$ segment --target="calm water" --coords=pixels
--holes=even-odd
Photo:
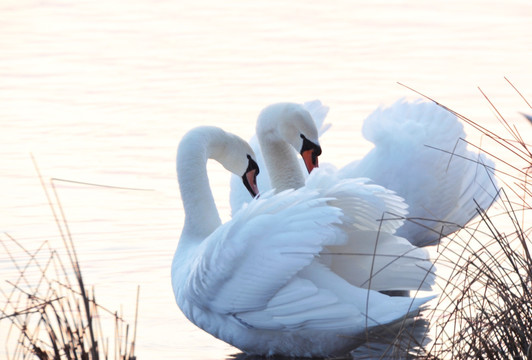
[[[405,1],[283,1],[149,1],[145,0],[77,1],[50,0],[45,1],[5,0],[0,3],[1,22],[0,43],[1,206],[0,229],[33,250],[46,239],[59,249],[63,246],[31,159],[33,154],[45,179],[56,178],[146,190],[121,190],[57,182],[59,195],[75,240],[86,283],[95,285],[99,302],[111,309],[123,307],[126,318],[133,319],[137,283],[141,286],[137,346],[138,359],[223,359],[236,350],[204,333],[186,321],[175,304],[169,279],[170,265],[184,219],[175,178],[175,151],[180,138],[189,129],[198,125],[219,125],[248,139],[252,135],[257,114],[267,104],[278,101],[305,101],[318,98],[332,107],[328,119],[334,126],[323,139],[323,160],[341,165],[363,155],[371,146],[360,135],[361,122],[376,106],[413,93],[396,83],[401,82],[426,93],[463,114],[497,129],[495,117],[476,87],[480,86],[510,120],[517,122],[526,139],[530,129],[519,117],[518,111],[532,112],[504,80],[505,75],[531,100],[532,96],[531,44],[532,4],[528,1],[449,1],[443,2]],[[223,219],[228,219],[228,175],[220,166],[210,164],[211,181]],[[15,272],[1,249],[2,289]],[[5,344],[5,326],[1,326],[0,343]],[[474,142],[481,141],[475,132],[469,131]]]

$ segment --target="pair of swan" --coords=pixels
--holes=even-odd
[[[347,169],[343,172],[327,167],[316,168],[321,150],[318,137],[319,117],[309,107],[288,103],[269,106],[259,116],[257,131],[261,152],[255,151],[243,140],[218,128],[204,127],[193,129],[182,140],[178,149],[177,168],[179,184],[185,213],[185,223],[172,265],[172,283],[177,303],[187,318],[204,330],[248,353],[263,355],[306,356],[332,356],[344,354],[363,342],[365,330],[399,321],[416,313],[429,298],[390,297],[378,291],[430,290],[434,280],[433,268],[426,250],[413,245],[398,234],[406,224],[404,220],[408,212],[406,203],[392,191],[362,178],[350,178]],[[212,158],[238,177],[246,197],[232,194],[233,218],[222,226],[209,186],[206,171],[206,161]],[[264,158],[269,179],[276,192],[269,191],[257,198],[257,175]],[[300,168],[295,149],[301,154],[305,165]],[[247,204],[235,210],[239,203],[234,198],[244,199]],[[323,110],[320,104],[313,103],[314,110]],[[395,181],[415,181],[409,177]],[[304,171],[311,172],[305,181]]]
[[[339,179],[369,178],[374,183],[393,191],[408,203],[408,217],[396,234],[404,237],[417,247],[437,244],[442,238],[458,230],[478,214],[477,207],[487,209],[497,196],[497,187],[492,175],[494,165],[490,158],[467,149],[463,127],[455,115],[433,103],[419,100],[408,102],[402,99],[387,107],[379,107],[364,122],[362,130],[364,137],[374,143],[374,147],[364,158],[352,162],[340,169],[330,169]],[[267,164],[275,158],[262,157],[268,144],[259,143],[255,137],[249,142],[256,154],[259,167],[265,170],[257,179],[261,192],[273,188],[287,188],[283,182],[274,180],[267,172],[271,168],[276,169],[276,164]],[[330,127],[323,124],[329,109],[316,99],[298,106],[313,119],[321,135]],[[231,208],[235,212],[251,199],[232,177],[231,182]],[[268,118],[276,117],[280,109],[278,104],[266,108],[259,117],[256,131],[260,141],[261,123],[269,123]],[[294,165],[292,172],[302,174]]]

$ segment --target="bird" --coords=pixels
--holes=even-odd
[[[393,244],[401,254],[410,258],[411,269],[404,271],[416,272],[416,277],[399,279],[399,287],[430,290],[435,278],[427,252],[394,235],[394,230],[403,223],[401,219],[379,222],[374,219],[385,209],[398,212],[404,211],[404,204],[400,198],[378,185],[358,186],[365,181],[358,179],[335,180],[323,169],[314,169],[303,187],[278,192],[270,191],[257,195],[256,179],[259,170],[254,152],[243,139],[215,127],[200,127],[192,130],[184,136],[178,147],[177,164],[178,181],[185,212],[185,222],[172,263],[171,278],[177,305],[188,319],[203,330],[249,354],[309,357],[342,355],[359,345],[368,330],[399,323],[416,315],[433,296],[417,297],[391,297],[372,289],[387,285],[387,278],[379,274],[393,273],[382,267],[383,261],[369,253],[351,254],[361,260],[363,274],[350,273],[352,263],[331,265],[336,250],[349,245],[349,232],[357,232],[370,238],[381,229],[383,243]],[[209,158],[216,160],[243,181],[251,199],[225,223],[221,223],[208,182],[206,163]],[[367,263],[371,261],[380,272],[373,274]],[[348,202],[357,203],[358,207],[344,206]],[[373,197],[381,197],[378,205],[373,201]],[[312,161],[312,150],[307,157]]]
[[[303,185],[305,179],[299,173],[297,169],[299,166],[302,171],[310,171],[318,166],[318,157],[321,153],[321,149],[318,138],[330,127],[330,124],[322,124],[327,114],[328,108],[324,107],[318,100],[301,104],[286,103],[274,104],[263,109],[259,115],[259,119],[275,117],[275,112],[284,108],[290,108],[292,112],[292,117],[306,118],[310,115],[314,121],[315,125],[304,125],[304,121],[299,121],[300,126],[304,126],[308,137],[304,139],[296,134],[290,141],[279,139],[274,139],[275,145],[281,148],[278,150],[272,149],[273,152],[282,152],[289,158],[286,162],[288,166],[285,172],[279,170],[272,176],[281,182],[276,184],[277,191],[289,188],[299,187]],[[256,134],[249,140],[250,146],[254,149],[261,171],[261,175],[257,177],[257,183],[260,189],[267,190],[272,189],[269,170],[265,165],[265,160]],[[249,197],[240,186],[238,178],[232,174],[230,184],[230,201],[231,209],[233,213],[240,209],[243,204],[249,202]],[[301,156],[301,160],[298,165],[291,168],[289,168],[297,162],[295,153],[287,148],[287,144],[291,145]],[[277,166],[273,166],[274,174]],[[289,131],[294,132],[294,127]],[[291,122],[287,122],[288,128]],[[287,177],[294,177],[292,180]],[[291,120],[290,116],[286,119]]]
[[[266,165],[261,167],[269,174],[268,186],[274,188],[276,192],[304,187],[312,188],[323,196],[336,199],[330,202],[352,217],[344,221],[357,229],[345,228],[343,235],[349,239],[341,246],[326,247],[323,253],[341,254],[344,256],[327,256],[329,268],[349,280],[352,285],[365,286],[371,283],[371,288],[391,295],[408,296],[410,290],[419,290],[424,281],[433,277],[426,272],[412,267],[415,263],[409,255],[414,251],[421,252],[403,239],[393,235],[403,224],[407,213],[407,204],[392,192],[382,187],[369,184],[369,180],[364,178],[341,179],[335,168],[327,165],[318,170],[318,157],[321,153],[318,125],[323,132],[324,112],[314,103],[308,103],[303,106],[292,103],[278,103],[266,107],[259,114],[256,126],[256,139],[260,146],[260,162]],[[323,180],[305,182],[304,173],[312,171],[327,175],[319,175]],[[297,152],[301,155],[302,163],[298,162]],[[365,231],[359,231],[359,227],[364,227]],[[333,190],[341,187],[341,191]]]
[[[391,105],[379,107],[365,119],[362,129],[363,136],[374,143],[375,147],[361,159],[356,160],[337,170],[336,176],[344,179],[365,178],[394,192],[405,200],[408,205],[408,215],[405,222],[397,231],[397,235],[404,237],[417,246],[426,246],[438,244],[442,238],[462,228],[475,217],[480,209],[487,209],[498,196],[496,180],[493,175],[494,162],[483,154],[468,150],[463,127],[455,115],[434,103],[421,100],[408,101],[400,99]],[[285,113],[284,117],[291,117],[288,123],[302,116],[313,119],[321,135],[331,126],[323,123],[329,109],[319,99],[302,104],[292,103],[269,104],[259,115],[259,120],[270,112]],[[231,208],[237,211],[246,201],[231,179]],[[256,136],[249,142],[256,153],[259,166],[264,169],[263,151]],[[257,180],[261,189],[268,189],[272,187],[267,174],[271,170],[267,169]],[[319,139],[314,139],[315,146],[319,146]],[[325,164],[330,167],[335,165]]]

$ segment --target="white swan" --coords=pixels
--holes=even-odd
[[[277,192],[289,189],[298,189],[304,186],[318,192],[322,197],[333,199],[327,203],[341,209],[344,214],[344,235],[347,240],[339,246],[325,247],[325,252],[336,255],[324,255],[328,267],[355,286],[366,287],[381,291],[394,290],[398,291],[419,290],[429,290],[433,279],[433,274],[427,274],[427,270],[430,266],[428,254],[412,245],[403,238],[394,236],[395,230],[403,225],[402,219],[407,215],[406,204],[392,192],[382,187],[369,184],[367,178],[340,179],[336,170],[330,167],[315,169],[318,165],[317,157],[321,154],[316,125],[307,108],[291,103],[281,103],[267,106],[260,114],[257,121],[256,132],[263,160],[270,178],[271,185]],[[319,114],[319,108],[308,102],[307,107],[315,114]],[[304,166],[299,166],[296,151],[303,157]],[[314,173],[308,178],[306,186],[304,172],[311,172],[314,168]],[[423,267],[416,262],[425,261]],[[385,216],[385,222],[377,222]],[[325,116],[315,116],[321,119]]]
[[[465,135],[462,125],[454,115],[431,102],[399,100],[388,108],[377,108],[365,121],[363,127],[363,135],[376,145],[363,159],[349,164],[336,172],[339,178],[369,178],[375,183],[394,191],[405,200],[409,207],[408,220],[396,233],[418,246],[434,245],[443,237],[462,227],[477,215],[477,206],[484,209],[489,207],[497,195],[497,186],[491,173],[494,168],[493,162],[483,154],[478,154],[466,148]],[[300,104],[289,104],[312,117],[318,129],[327,130],[321,125],[329,109],[317,101]],[[231,190],[231,205],[233,210],[239,209],[246,200],[232,179]],[[264,170],[261,150],[256,139],[252,139],[251,144],[256,153],[259,166]],[[271,187],[266,171],[256,180],[263,191]],[[259,117],[259,122],[264,113],[274,114],[281,111],[278,104],[266,108]],[[301,115],[293,115],[291,119],[283,121],[289,123]]]
[[[282,103],[269,106],[261,111],[258,122],[261,118],[273,119],[277,122],[278,128],[270,130],[271,134],[267,134],[265,129],[263,143],[272,142],[270,159],[280,158],[284,160],[280,163],[270,163],[274,173],[270,174],[260,147],[259,140],[256,135],[251,138],[250,145],[254,149],[261,172],[257,179],[258,186],[263,192],[272,189],[270,178],[274,178],[277,183],[273,188],[280,191],[290,188],[300,188],[305,180],[293,164],[298,163],[302,171],[310,172],[314,168],[318,166],[318,157],[322,152],[317,138],[328,129],[329,125],[322,125],[329,109],[325,107],[318,101],[302,104]],[[242,190],[237,177],[231,176],[230,202],[233,213],[239,210],[243,204],[249,202],[249,196]],[[290,146],[301,154],[302,161],[298,162],[296,155]],[[310,113],[316,125],[306,123]],[[308,137],[304,139],[299,136],[303,131]],[[281,170],[279,166],[286,167]]]
[[[395,227],[400,226],[401,221],[376,222],[375,218],[384,207],[401,212],[404,204],[397,197],[378,186],[368,187],[366,194],[352,192],[352,180],[332,182],[325,172],[314,172],[302,189],[261,195],[235,214],[229,222],[221,224],[208,183],[206,168],[207,158],[214,158],[231,171],[250,183],[249,188],[254,189],[253,182],[256,171],[251,148],[242,140],[217,128],[203,127],[190,131],[183,139],[178,148],[177,167],[179,184],[185,212],[185,223],[172,265],[172,283],[177,303],[187,318],[202,329],[248,353],[264,355],[307,356],[328,356],[346,353],[365,339],[365,329],[400,320],[415,313],[430,298],[414,299],[403,297],[393,297],[352,285],[349,276],[343,276],[326,265],[333,254],[320,254],[326,247],[345,246],[347,242],[346,232],[375,233],[380,225],[383,229],[383,242],[389,241]],[[431,268],[424,250],[410,253],[416,266]],[[367,211],[342,212],[338,206],[349,200],[356,200],[361,208],[368,207]],[[381,196],[380,208],[367,203],[363,197]],[[331,182],[328,197],[324,198],[317,189],[322,188]],[[425,282],[416,286],[429,289],[432,279],[430,273]],[[380,282],[378,274],[372,280],[376,285]],[[335,194],[342,194],[342,198],[334,198]],[[367,288],[372,284],[360,284]],[[427,271],[419,268],[420,274]]]

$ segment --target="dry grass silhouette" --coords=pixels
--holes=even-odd
[[[479,217],[476,221],[452,236],[438,252],[438,271],[443,280],[439,298],[427,317],[431,323],[433,342],[426,349],[423,357],[433,359],[532,359],[532,285],[531,228],[528,224],[530,206],[529,201],[532,189],[529,185],[529,171],[532,164],[532,149],[521,136],[517,126],[510,124],[486,95],[482,92],[507,134],[498,134],[455,112],[458,117],[478,130],[490,141],[495,142],[492,153],[476,147],[498,161],[497,180],[501,188],[497,205],[488,211],[478,208]],[[507,79],[529,107],[530,105]],[[523,117],[523,126],[530,126]]]
[[[9,359],[22,359],[35,358],[43,360],[52,359],[80,359],[84,360],[111,359],[135,360],[136,322],[132,328],[118,312],[108,310],[96,301],[94,287],[90,291],[85,284],[73,241],[69,231],[53,181],[51,181],[52,197],[39,173],[40,179],[58,227],[68,259],[65,265],[57,249],[51,248],[49,241],[44,241],[36,250],[30,251],[7,233],[0,237],[0,243],[18,272],[18,278],[8,281],[11,290],[2,292],[4,306],[0,311],[0,326],[9,326],[6,349]],[[108,326],[101,325],[112,323],[111,334]]]
[[[479,217],[464,228],[443,240],[437,249],[438,285],[439,298],[430,304],[431,309],[424,312],[422,318],[412,319],[368,332],[361,343],[366,343],[354,352],[355,358],[496,359],[532,359],[532,269],[531,228],[528,221],[532,191],[529,176],[532,165],[532,149],[521,136],[517,126],[510,124],[486,96],[488,101],[505,130],[505,134],[499,134],[464,116],[448,109],[481,133],[487,139],[495,144],[491,153],[483,147],[469,144],[498,161],[497,180],[501,188],[497,205],[489,210],[478,208]],[[117,312],[110,311],[96,302],[94,289],[88,290],[84,282],[74,245],[52,180],[52,196],[45,190],[65,246],[68,259],[66,265],[56,251],[45,240],[37,250],[29,251],[20,242],[6,234],[0,237],[0,243],[18,272],[18,278],[9,281],[10,291],[1,293],[6,305],[0,311],[0,322],[2,326],[10,325],[9,335],[14,347],[9,351],[10,359],[135,359],[135,326],[130,327]],[[114,334],[105,334],[101,323],[105,317],[114,323]],[[234,359],[256,359],[240,353]],[[514,88],[532,110],[532,105]],[[522,126],[531,126],[524,117]]]

